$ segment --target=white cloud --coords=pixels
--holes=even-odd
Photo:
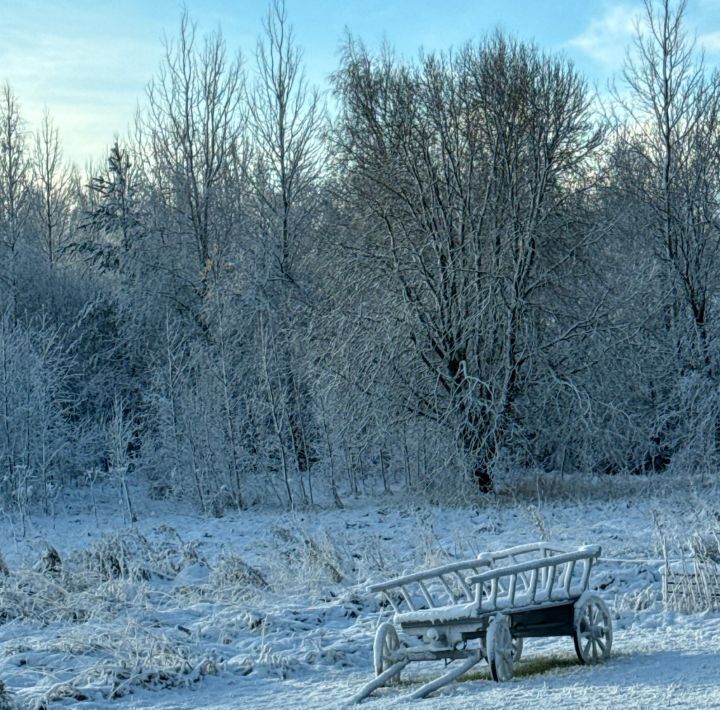
[[[608,7],[602,16],[593,19],[582,33],[568,41],[568,45],[583,52],[595,61],[611,68],[621,67],[626,49],[634,33],[638,10],[637,5],[633,6],[621,4]]]
[[[48,107],[59,129],[67,157],[82,164],[92,156],[103,156],[115,133],[124,134],[132,119],[137,99],[141,98],[145,85],[155,72],[161,55],[160,28],[156,25],[138,29],[129,17],[125,23],[114,22],[112,15],[104,14],[84,0],[59,0],[52,4],[35,0],[17,0],[17,11],[0,24],[0,83],[8,82],[19,100],[21,113],[31,130],[37,127],[44,107]]]
[[[712,31],[714,32],[703,33],[699,34],[697,40],[700,47],[709,54],[720,53],[720,31]]]

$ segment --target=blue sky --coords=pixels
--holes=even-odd
[[[100,159],[115,134],[125,134],[139,99],[161,60],[163,35],[175,35],[183,2],[175,0],[0,0],[0,82],[8,81],[20,100],[24,116],[32,128],[47,104],[61,132],[66,154],[82,166],[90,158]],[[631,39],[634,17],[642,7],[639,0],[351,0],[285,0],[298,43],[304,48],[307,71],[311,80],[321,84],[336,65],[337,50],[346,26],[373,48],[385,38],[404,56],[413,56],[418,48],[443,49],[483,35],[499,27],[524,39],[531,39],[547,50],[564,52],[590,80],[601,87],[621,68],[625,49]],[[265,0],[186,0],[185,4],[202,32],[221,27],[231,49],[241,48],[249,67],[266,5]],[[697,33],[711,64],[720,59],[720,0],[689,0],[688,29]]]

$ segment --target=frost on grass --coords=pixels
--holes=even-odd
[[[167,687],[193,684],[206,675],[217,672],[218,665],[206,645],[198,641],[194,633],[180,622],[187,615],[177,612],[182,602],[168,586],[186,568],[199,563],[198,552],[168,531],[152,543],[135,530],[105,536],[90,548],[71,555],[64,562],[55,548],[48,545],[40,560],[30,569],[19,569],[4,576],[0,584],[1,638],[5,637],[0,654],[0,667],[30,668],[45,678],[27,699],[32,707],[40,707],[61,699],[117,698],[137,687]]]
[[[14,704],[8,690],[2,680],[0,680],[0,710],[14,710]]]
[[[663,572],[665,577],[663,587],[665,604],[669,609],[685,613],[691,613],[720,609],[720,534],[715,532],[693,534],[679,552],[680,559],[665,565]]]
[[[236,675],[282,679],[304,667],[345,664],[357,642],[349,635],[327,642],[327,628],[346,626],[361,614],[364,604],[355,592],[347,591],[350,562],[338,541],[322,530],[309,531],[294,523],[277,528],[267,544],[262,568],[231,547],[223,547],[210,563],[200,551],[198,541],[185,542],[173,527],[160,526],[147,535],[134,528],[105,534],[87,547],[63,556],[61,540],[55,546],[45,542],[38,561],[0,576],[0,678],[9,667],[14,678],[27,671],[42,679],[28,689],[20,683],[23,705],[40,708],[59,701],[111,700],[143,688],[190,687],[207,675],[226,672]],[[278,599],[287,603],[287,609],[277,610]]]
[[[324,531],[312,533],[300,526],[276,527],[273,532],[277,556],[276,570],[279,564],[280,576],[287,575],[286,581],[294,580],[302,584],[321,585],[325,582],[340,584],[346,578],[343,571],[345,561],[337,543]]]
[[[144,623],[139,620],[125,620],[125,624],[94,626],[82,625],[72,629],[63,629],[59,636],[50,641],[42,634],[33,635],[24,642],[5,649],[8,666],[30,667],[45,679],[34,688],[34,697],[28,698],[35,706],[44,706],[53,701],[70,697],[78,701],[89,699],[112,699],[121,697],[138,687],[165,688],[190,685],[206,675],[217,672],[216,662],[194,644],[186,642],[178,628],[151,626],[146,619]],[[60,684],[54,680],[59,676],[64,677]]]
[[[45,550],[39,561],[35,565],[34,569],[43,574],[55,577],[59,576],[62,572],[62,560],[59,553],[52,545],[45,543]]]
[[[163,691],[158,700],[170,706],[191,688],[207,689],[202,679],[217,674],[252,697],[254,690],[292,677],[293,683],[277,686],[278,703],[296,686],[333,676],[349,696],[348,671],[365,680],[372,672],[372,642],[377,624],[393,613],[376,595],[367,593],[367,583],[537,539],[540,519],[559,544],[576,545],[591,540],[602,545],[605,556],[633,559],[659,556],[648,534],[649,515],[615,504],[580,508],[538,505],[535,517],[521,504],[509,510],[459,510],[435,508],[404,510],[345,511],[341,517],[319,514],[280,517],[245,511],[239,518],[193,520],[178,534],[178,521],[168,514],[174,525],[112,532],[71,553],[66,538],[48,536],[60,564],[46,546],[0,575],[0,675],[18,708],[90,704],[109,705],[113,700],[149,689]],[[658,568],[642,563],[616,565],[602,563],[593,574],[593,583],[614,609],[619,635],[638,621],[653,628],[665,623],[659,597],[661,586]],[[668,521],[682,518],[668,513]]]
[[[235,598],[247,596],[257,591],[268,591],[270,587],[262,572],[247,563],[236,552],[222,555],[214,567],[210,577],[211,584],[219,591]]]
[[[190,564],[198,561],[197,551],[192,544],[185,544],[173,528],[163,526],[159,531],[161,539],[151,542],[141,533],[134,529],[104,535],[93,547],[77,554],[75,562],[90,574],[104,581],[116,579],[128,579],[138,581],[147,581],[152,577],[169,580],[174,579],[179,572]]]

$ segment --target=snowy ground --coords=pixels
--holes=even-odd
[[[376,598],[364,591],[369,582],[541,538],[571,546],[599,542],[608,561],[597,567],[592,584],[613,608],[615,636],[612,660],[599,668],[578,666],[570,639],[529,640],[513,681],[499,685],[489,681],[485,667],[416,705],[420,708],[501,707],[591,707],[595,708],[720,707],[720,613],[685,614],[663,610],[657,562],[627,562],[658,559],[665,539],[673,556],[692,533],[717,529],[720,498],[713,488],[600,502],[491,502],[476,510],[409,505],[390,500],[342,511],[330,510],[298,513],[245,512],[219,519],[204,519],[172,504],[145,500],[135,529],[129,531],[107,495],[94,512],[78,493],[65,503],[63,515],[32,519],[24,538],[16,520],[0,521],[0,551],[11,573],[0,577],[0,676],[17,707],[146,708],[341,708],[372,676],[371,648],[375,627],[386,617]],[[439,664],[414,664],[408,668],[401,686],[381,691],[362,706],[380,709],[407,704],[401,697],[441,673]],[[48,544],[55,547],[63,560],[61,570],[38,564]]]

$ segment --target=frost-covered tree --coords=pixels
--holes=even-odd
[[[318,92],[309,86],[305,77],[301,51],[296,45],[284,2],[276,1],[271,4],[264,21],[264,31],[256,50],[256,76],[248,97],[249,141],[252,159],[248,176],[253,200],[252,223],[261,240],[247,245],[256,265],[255,280],[260,298],[257,341],[262,363],[273,362],[273,376],[264,378],[261,387],[273,412],[273,426],[286,481],[291,458],[293,468],[302,476],[311,474],[318,434],[309,382],[308,364],[313,346],[309,339],[313,284],[310,261],[314,240],[318,239],[319,185],[323,161],[323,146],[321,140],[322,118]]]
[[[5,313],[0,320],[0,501],[5,512],[18,512],[24,517],[38,503],[49,513],[54,498],[73,473],[73,467],[78,458],[74,447],[79,435],[72,422],[74,399],[71,386],[74,375],[74,360],[59,330],[42,321],[23,323]]]
[[[71,169],[65,164],[58,130],[47,108],[43,114],[40,127],[36,133],[32,165],[32,172],[34,219],[33,225],[43,254],[52,268],[63,258],[69,245],[72,233],[71,229],[73,189],[73,175]]]
[[[551,354],[563,344],[583,337],[594,315],[571,308],[562,287],[592,236],[577,222],[577,206],[590,182],[590,160],[600,141],[585,83],[564,60],[544,55],[534,48],[499,35],[456,53],[424,56],[417,64],[402,64],[388,51],[374,58],[357,40],[348,40],[334,84],[341,111],[335,133],[337,168],[350,209],[360,215],[348,250],[361,251],[365,260],[356,259],[356,278],[368,279],[383,296],[377,303],[382,311],[368,312],[368,327],[385,320],[391,339],[374,360],[391,371],[399,400],[415,414],[449,426],[464,451],[481,491],[491,490],[493,461],[522,425],[522,399],[532,385],[554,378],[558,364]]]
[[[31,191],[30,187],[31,165],[28,150],[25,125],[20,112],[19,103],[10,86],[6,83],[0,90],[0,250],[3,256],[4,267],[0,272],[0,278],[5,288],[2,298],[3,304],[9,304],[12,314],[15,309],[18,285],[20,262],[23,256],[21,252],[26,238],[31,207]]]
[[[90,254],[91,258],[102,270],[127,271],[136,253],[135,248],[144,233],[142,218],[144,208],[141,181],[138,169],[132,163],[129,147],[121,147],[117,139],[110,150],[105,171],[91,177],[88,187],[91,196],[81,225],[88,236],[80,245],[81,250]]]
[[[718,323],[715,306],[720,288],[720,227],[719,212],[720,138],[720,76],[704,67],[702,56],[684,27],[685,2],[648,1],[623,75],[627,89],[620,102],[626,125],[619,137],[613,162],[612,187],[615,192],[615,207],[622,204],[622,219],[617,222],[637,258],[642,259],[655,278],[647,282],[641,314],[649,328],[642,328],[646,338],[636,348],[635,356],[644,353],[645,372],[638,377],[644,396],[631,406],[645,420],[648,457],[660,454],[666,463],[674,455],[686,454],[683,465],[714,465],[720,440],[720,412],[716,395],[718,372]]]
[[[139,116],[139,147],[147,180],[154,186],[156,222],[166,248],[175,252],[175,260],[163,267],[174,270],[174,279],[188,283],[202,300],[206,293],[208,273],[235,238],[232,209],[235,197],[230,194],[230,179],[241,151],[239,136],[243,123],[241,101],[244,78],[240,56],[230,58],[223,38],[219,31],[208,35],[200,42],[196,35],[196,27],[186,12],[182,15],[178,38],[166,42],[164,58],[157,76],[148,86],[146,107]]]

